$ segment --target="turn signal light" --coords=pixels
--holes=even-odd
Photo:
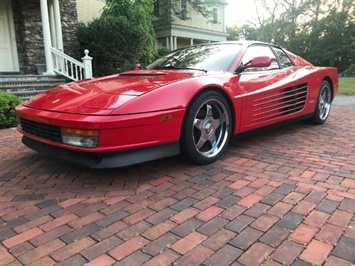
[[[66,128],[62,127],[61,130],[62,134],[76,135],[80,136],[97,137],[99,136],[99,131],[97,130],[86,130],[82,129]]]

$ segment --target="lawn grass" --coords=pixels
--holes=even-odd
[[[338,95],[342,95],[353,96],[355,95],[355,78],[353,77],[342,77],[340,78],[339,79],[339,88]]]

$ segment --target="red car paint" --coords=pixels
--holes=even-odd
[[[146,147],[179,141],[185,114],[192,100],[201,92],[212,89],[221,92],[226,98],[230,104],[233,120],[232,132],[236,134],[310,114],[315,111],[319,89],[323,80],[328,80],[332,87],[332,99],[336,95],[338,87],[338,77],[336,68],[316,67],[305,60],[285,50],[285,52],[293,62],[294,66],[276,71],[262,72],[235,73],[246,49],[251,45],[260,44],[252,42],[241,43],[242,49],[228,69],[219,70],[215,69],[206,71],[182,69],[135,70],[105,77],[80,81],[66,84],[40,94],[25,102],[16,108],[16,115],[20,118],[40,123],[62,127],[99,130],[99,142],[97,147],[88,149],[51,141],[31,134],[19,128],[20,132],[28,138],[60,148],[91,153],[113,152]],[[300,110],[294,111],[290,110],[282,95],[287,95],[287,90],[300,87],[306,98],[304,105]],[[275,107],[285,105],[282,110]]]

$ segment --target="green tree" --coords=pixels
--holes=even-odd
[[[308,57],[310,61],[318,65],[325,65],[336,66],[341,73],[351,65],[355,63],[355,10],[352,1],[348,0],[334,2],[328,6],[329,8],[326,13],[317,20],[316,19],[310,28],[309,38],[306,40],[308,44],[308,48],[304,56]]]
[[[152,25],[153,15],[153,5],[156,0],[107,0],[101,16],[87,25],[81,24],[78,28],[78,37],[82,48],[86,48],[90,50],[90,55],[94,56],[94,75],[99,76],[115,73],[133,68],[136,63],[141,62],[143,63],[148,62],[154,57],[156,53],[154,49],[154,30]]]
[[[353,64],[355,60],[355,8],[352,0],[260,0],[258,14],[266,14],[266,16],[258,16],[258,24],[253,27],[255,31],[249,36],[256,40],[275,43],[293,52],[302,56],[309,61],[316,65],[333,66],[337,67],[340,73]],[[264,12],[259,9],[264,7]]]
[[[241,39],[241,30],[239,26],[235,25],[231,27],[227,26],[226,30],[229,35],[227,38],[228,41],[238,40]]]
[[[231,27],[227,27],[227,32],[229,35],[227,38],[227,40],[231,41],[236,40],[257,40],[258,38],[258,36],[257,29],[247,24],[243,24],[240,28],[236,25],[235,25]]]

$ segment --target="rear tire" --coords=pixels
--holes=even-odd
[[[320,87],[316,107],[313,116],[310,120],[311,123],[318,125],[325,123],[329,115],[331,107],[332,95],[332,91],[331,86],[328,81],[323,81]]]
[[[229,105],[224,96],[217,92],[213,91],[206,91],[197,96],[191,103],[187,110],[182,127],[180,145],[182,158],[193,163],[202,164],[208,164],[213,162],[218,159],[225,149],[229,141],[231,133],[231,113]]]

